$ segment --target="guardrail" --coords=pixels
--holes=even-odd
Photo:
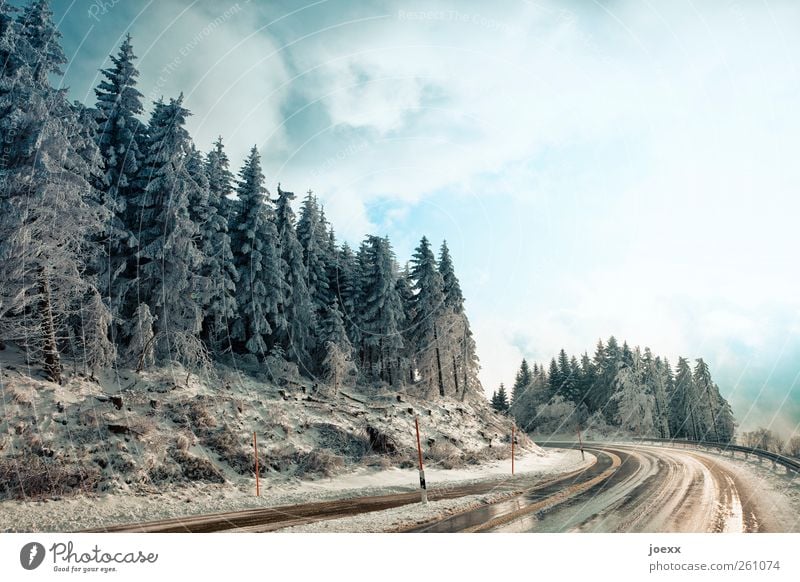
[[[729,443],[724,443],[705,441],[695,441],[684,439],[673,439],[650,437],[632,437],[631,440],[639,442],[647,442],[691,445],[709,449],[715,449],[721,452],[731,452],[731,454],[738,452],[744,453],[746,458],[751,454],[772,461],[773,465],[779,464],[796,473],[800,473],[800,461],[785,456],[760,449],[742,446]]]

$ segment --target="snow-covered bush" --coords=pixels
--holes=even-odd
[[[328,449],[314,449],[306,453],[300,454],[295,472],[295,476],[302,478],[306,476],[318,476],[331,477],[344,467],[344,461],[342,457],[334,453]]]
[[[100,470],[95,466],[45,459],[32,454],[27,454],[23,456],[0,458],[0,499],[18,499],[25,500],[56,496],[83,494],[95,491],[101,478]]]
[[[535,432],[542,434],[574,433],[577,429],[579,419],[576,413],[576,408],[574,403],[567,401],[561,396],[557,395],[551,399],[548,403],[541,405],[537,408],[537,413],[535,421]]]
[[[436,442],[425,451],[425,456],[430,460],[437,463],[444,469],[451,469],[463,466],[465,463],[462,451],[451,443],[447,442]]]

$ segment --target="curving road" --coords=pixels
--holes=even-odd
[[[718,458],[695,450],[660,447],[593,444],[584,448],[597,456],[597,463],[558,487],[534,488],[508,501],[466,512],[410,530],[418,532],[744,532],[779,531],[769,520],[769,511],[759,506],[759,500],[747,483]]]
[[[590,466],[544,480],[530,476],[519,476],[508,480],[435,487],[429,490],[430,500],[447,499],[487,493],[507,493],[504,500],[414,527],[411,532],[758,532],[781,531],[781,526],[771,521],[776,512],[720,457],[695,450],[655,446],[592,443],[584,448],[595,456]],[[403,493],[246,510],[212,515],[201,515],[105,528],[96,531],[142,532],[197,532],[230,531],[265,532],[318,521],[344,517],[418,503],[419,492]],[[548,446],[573,447],[570,443],[554,444]]]

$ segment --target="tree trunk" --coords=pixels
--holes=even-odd
[[[698,437],[698,429],[695,420],[693,412],[693,410],[690,406],[690,418],[692,426],[693,438],[692,440],[696,441],[699,440]]]
[[[52,309],[52,298],[48,279],[43,266],[39,273],[39,290],[41,294],[40,311],[42,333],[43,335],[43,349],[44,367],[51,381],[61,384],[62,380],[62,375],[61,364],[55,334],[55,327]]]
[[[379,375],[380,379],[384,381],[388,381],[391,386],[391,382],[384,356],[383,338],[382,335],[379,341],[378,347],[379,353],[378,351],[379,371],[380,369]]]
[[[459,394],[459,385],[458,374],[455,355],[452,355],[453,374],[455,389],[455,395]]]
[[[464,367],[463,390],[461,398],[463,402],[466,398],[468,387],[468,378],[469,360],[468,355],[467,330],[467,326],[466,315],[464,315],[463,330],[464,358]]]
[[[445,397],[445,392],[444,387],[441,361],[436,324],[434,323],[433,329],[434,333],[434,338],[436,359],[437,367],[438,381],[439,391],[440,397]]]

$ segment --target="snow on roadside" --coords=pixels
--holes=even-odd
[[[418,487],[418,472],[414,469],[395,469],[379,470],[360,468],[352,473],[321,480],[277,484],[262,483],[262,497],[256,498],[251,488],[240,484],[225,484],[196,483],[162,490],[148,494],[114,494],[67,498],[43,501],[7,501],[0,503],[0,532],[66,532],[115,526],[122,524],[291,504],[413,491]],[[531,453],[516,460],[517,477],[541,478],[576,469],[584,464],[576,450],[549,449],[544,453]],[[509,478],[510,461],[495,461],[464,469],[425,469],[429,487],[434,488],[443,483],[464,485],[485,481],[503,481]],[[414,519],[423,519],[433,511],[432,517],[489,501],[500,492],[487,495],[434,502],[418,517],[414,512],[421,512],[414,506],[410,506]],[[393,524],[403,523],[402,510],[387,516],[372,516],[377,520],[386,519]],[[363,531],[375,531],[386,526],[381,521],[369,526],[366,519]]]
[[[416,488],[419,483],[418,470],[392,468],[378,472],[362,468],[352,473],[318,481],[303,483],[303,488],[312,491],[324,491],[373,487],[381,487]],[[510,459],[483,463],[479,465],[456,469],[425,468],[425,473],[428,483],[434,486],[438,483],[449,482],[459,482],[463,484],[495,478],[507,478],[510,474]],[[515,459],[515,474],[520,475],[526,473],[534,473],[544,475],[568,471],[580,465],[580,453],[575,450],[550,449],[543,455],[537,452]]]
[[[277,533],[374,533],[397,532],[432,520],[444,518],[452,514],[470,510],[486,504],[497,502],[512,494],[507,492],[468,496],[462,498],[432,501],[425,505],[418,503],[381,511],[372,512],[339,519],[319,521],[303,525],[280,529]]]
[[[787,471],[780,464],[773,469],[770,462],[766,460],[759,462],[758,458],[751,456],[748,461],[740,457],[732,458],[728,456],[706,451],[697,451],[712,458],[718,463],[729,467],[737,476],[746,482],[756,499],[758,505],[768,510],[768,518],[774,522],[773,527],[778,531],[787,533],[800,531],[800,476]]]
[[[337,519],[320,521],[281,529],[277,533],[348,533],[375,533],[400,531],[431,520],[444,518],[450,515],[467,511],[488,504],[495,503],[518,493],[515,489],[498,489],[489,493],[435,501],[431,501],[426,505],[419,503]],[[515,465],[516,482],[524,480],[529,487],[531,478],[540,479],[589,465],[595,461],[594,455],[588,454],[586,460],[581,461],[578,450],[550,449],[549,466],[543,466],[540,457],[528,455],[518,460]],[[480,480],[485,482],[495,480],[501,483],[508,480],[507,467],[505,475],[487,467],[488,471],[482,472],[493,476]]]

